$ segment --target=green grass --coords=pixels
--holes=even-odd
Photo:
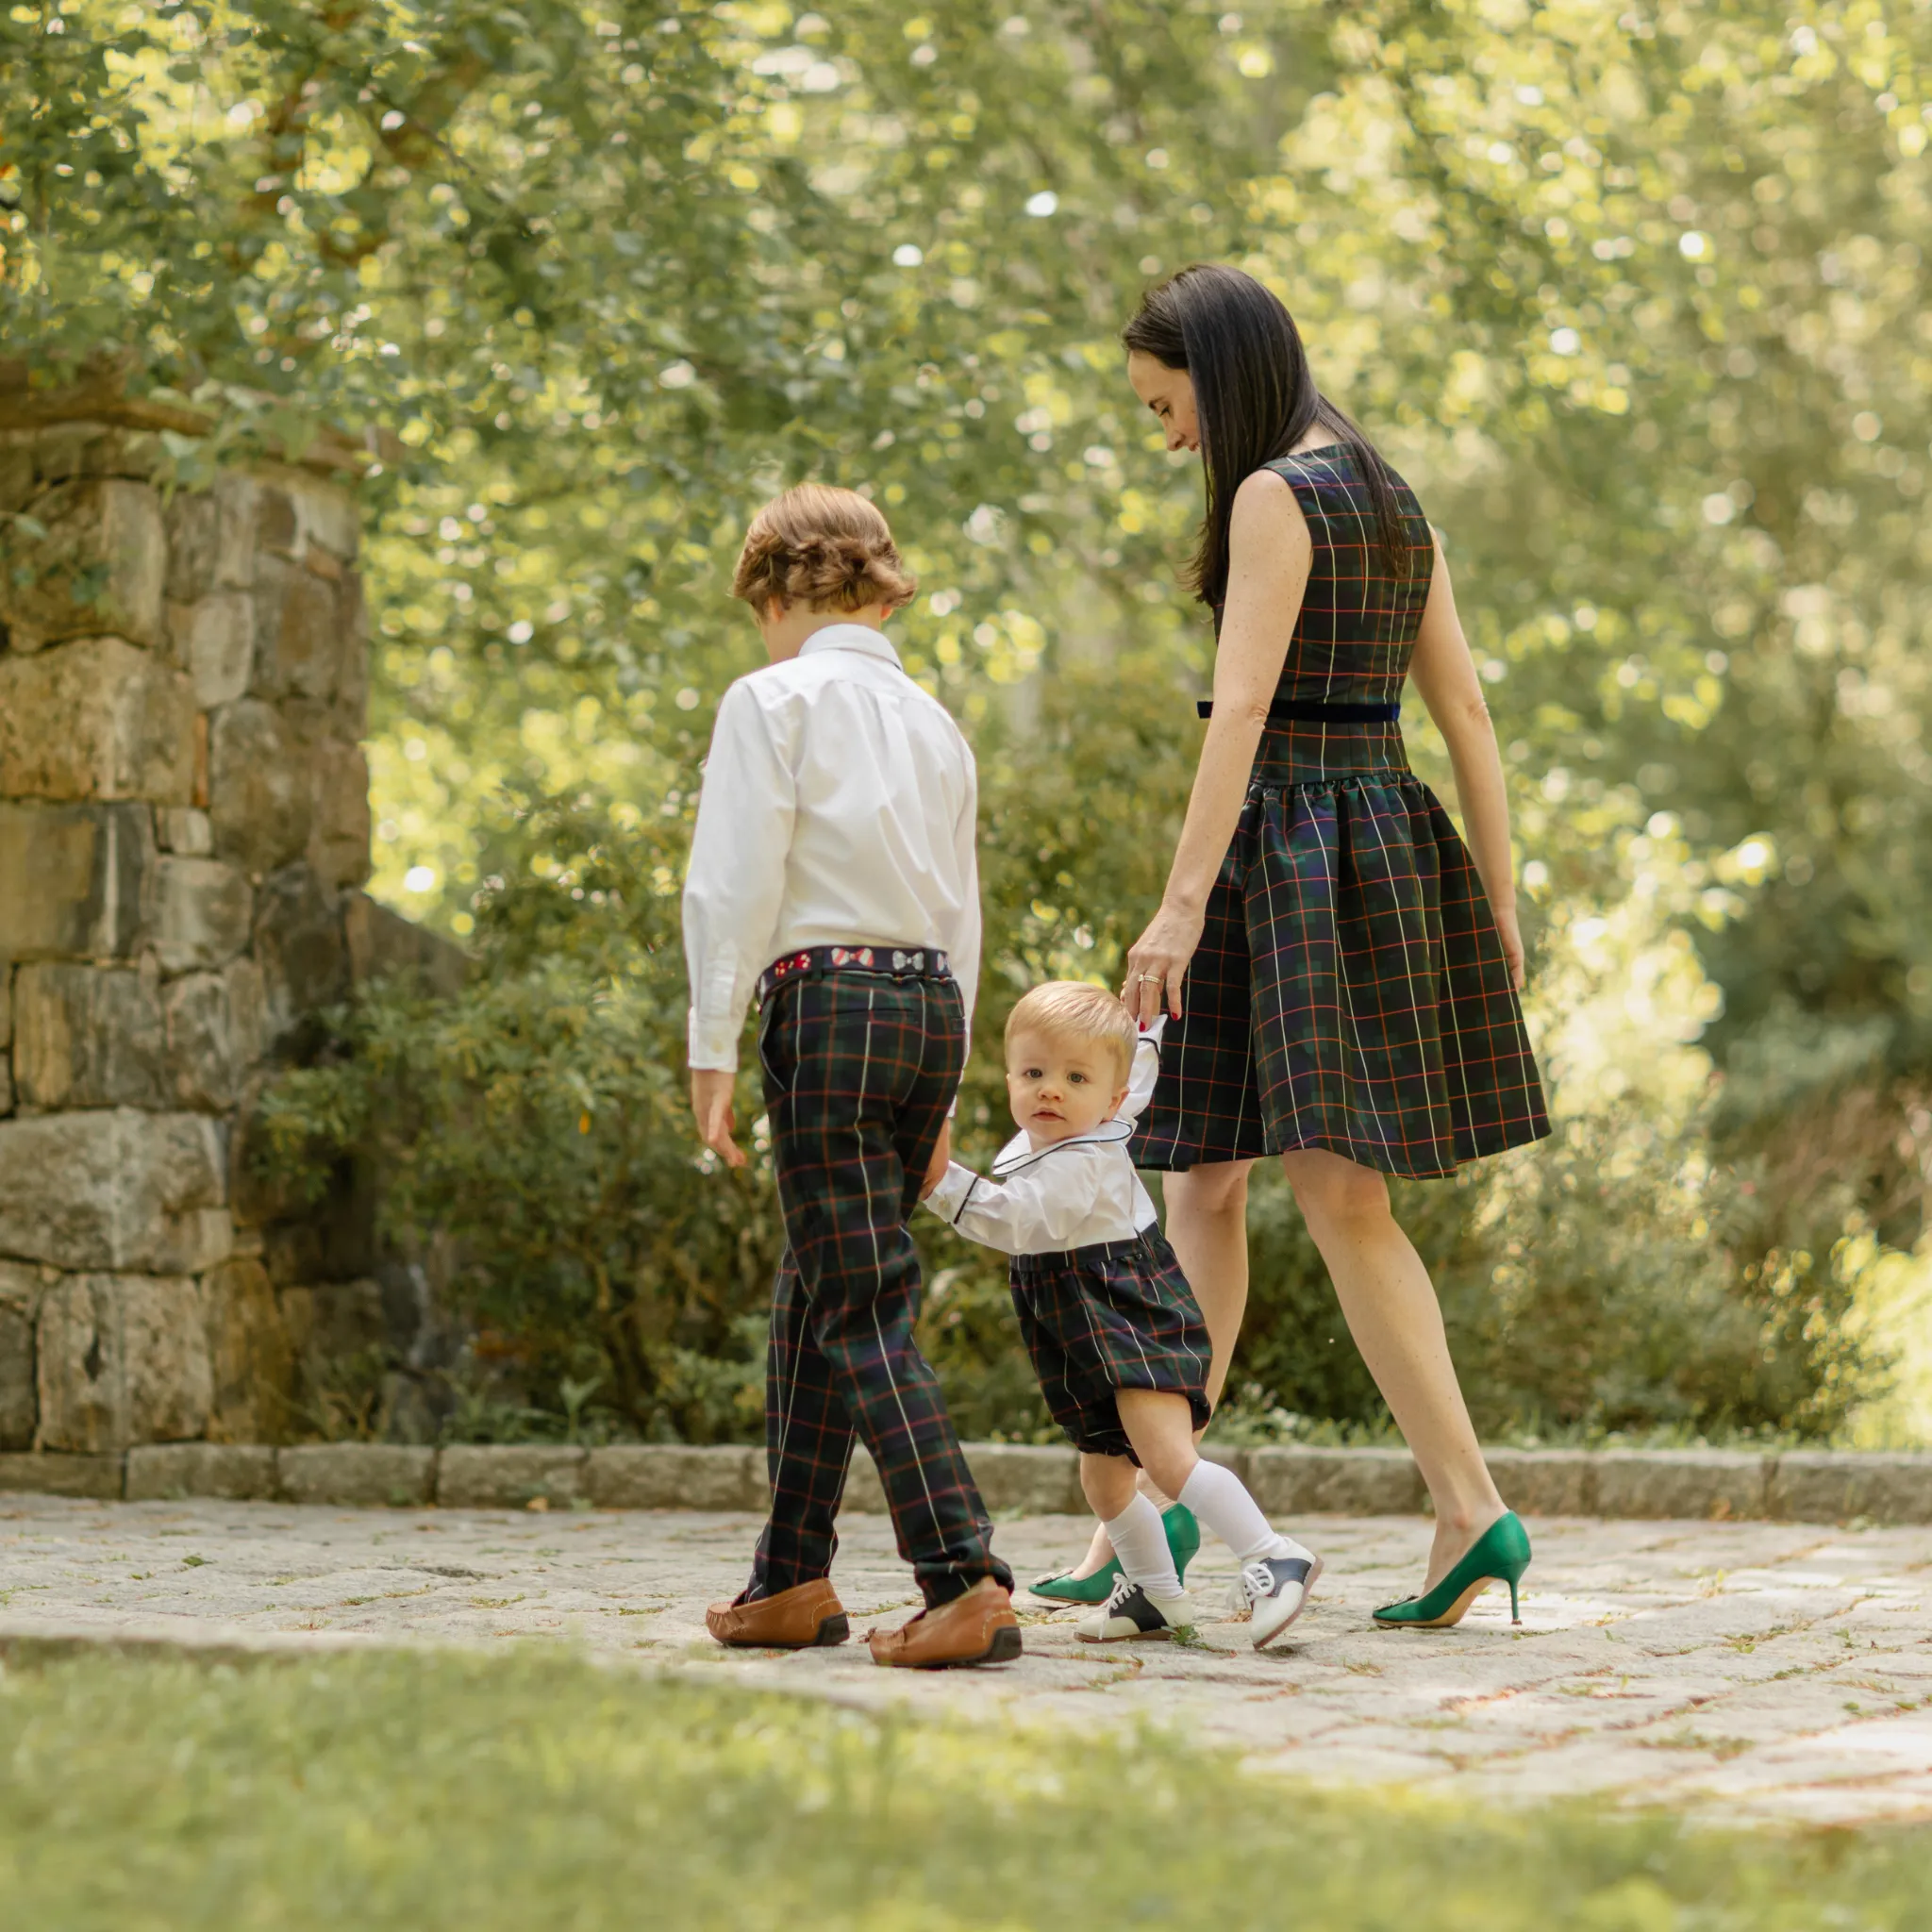
[[[378,1653],[242,1666],[107,1657],[8,1666],[0,1686],[0,1922],[68,1932],[331,1927],[597,1932],[606,1927],[966,1932],[1118,1932],[1138,1925],[1426,1932],[1784,1932],[1922,1925],[1932,1889],[1932,1835],[1692,1831],[1659,1816],[1611,1820],[1579,1807],[1512,1814],[1377,1793],[1317,1791],[1241,1772],[1229,1759],[1164,1742],[1092,1741],[997,1727],[882,1722],[813,1701],[645,1678],[550,1654],[498,1659]]]

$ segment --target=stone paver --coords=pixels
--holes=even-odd
[[[1932,1527],[1843,1530],[1807,1524],[1636,1523],[1552,1518],[1531,1523],[1538,1552],[1519,1632],[1493,1592],[1452,1633],[1376,1632],[1367,1612],[1418,1581],[1429,1529],[1419,1518],[1307,1518],[1296,1525],[1329,1563],[1319,1596],[1284,1648],[1256,1655],[1239,1624],[1204,1625],[1195,1642],[1091,1648],[1075,1640],[1069,1614],[1027,1609],[1027,1657],[1004,1670],[918,1675],[876,1672],[860,1644],[798,1655],[721,1652],[703,1636],[703,1606],[741,1583],[757,1524],[744,1514],[429,1509],[341,1510],[255,1502],[98,1503],[43,1495],[0,1496],[0,1640],[76,1636],[301,1648],[359,1642],[437,1642],[487,1647],[558,1639],[600,1655],[841,1701],[1042,1724],[1070,1736],[1103,1722],[1165,1724],[1242,1751],[1254,1764],[1324,1781],[1397,1781],[1509,1802],[1584,1793],[1618,1803],[1661,1802],[1709,1816],[1836,1822],[1932,1817]],[[910,1614],[916,1599],[883,1517],[847,1515],[837,1577],[857,1628]],[[1023,1577],[1065,1560],[1088,1534],[1080,1519],[1036,1515],[1001,1524],[998,1545]],[[1204,1605],[1218,1601],[1232,1562],[1212,1549],[1191,1576]]]

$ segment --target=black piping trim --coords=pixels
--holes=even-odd
[[[974,1172],[968,1189],[960,1201],[959,1206],[949,1224],[957,1230],[966,1209],[970,1204],[978,1186],[982,1184],[983,1176]]]

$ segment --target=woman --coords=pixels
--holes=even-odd
[[[1436,1534],[1422,1594],[1375,1612],[1380,1623],[1432,1627],[1454,1623],[1490,1580],[1509,1584],[1513,1612],[1529,1541],[1491,1482],[1462,1399],[1427,1269],[1391,1215],[1385,1175],[1431,1176],[1548,1133],[1542,1092],[1516,997],[1523,974],[1504,779],[1482,690],[1456,613],[1446,563],[1412,491],[1315,384],[1291,316],[1259,282],[1227,267],[1195,266],[1150,291],[1124,333],[1131,386],[1165,426],[1169,448],[1199,451],[1207,475],[1207,512],[1191,577],[1219,627],[1213,704],[1187,816],[1160,908],[1129,954],[1124,996],[1143,1022],[1170,1013],[1161,1083],[1132,1144],[1138,1165],[1167,1170],[1168,1234],[1201,1301],[1215,1348],[1209,1396],[1219,1397],[1247,1295],[1246,1187],[1257,1158],[1278,1157],[1330,1274],[1352,1334],[1416,1460],[1435,1506]],[[1408,767],[1396,717],[1407,675],[1446,740],[1471,844]]]

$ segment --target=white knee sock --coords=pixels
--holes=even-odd
[[[1159,1510],[1145,1497],[1136,1492],[1124,1512],[1104,1524],[1125,1575],[1153,1598],[1173,1599],[1183,1593],[1167,1541]]]
[[[1311,1554],[1294,1541],[1273,1530],[1245,1487],[1232,1472],[1202,1457],[1176,1499],[1191,1511],[1243,1562],[1262,1558],[1309,1557]]]

